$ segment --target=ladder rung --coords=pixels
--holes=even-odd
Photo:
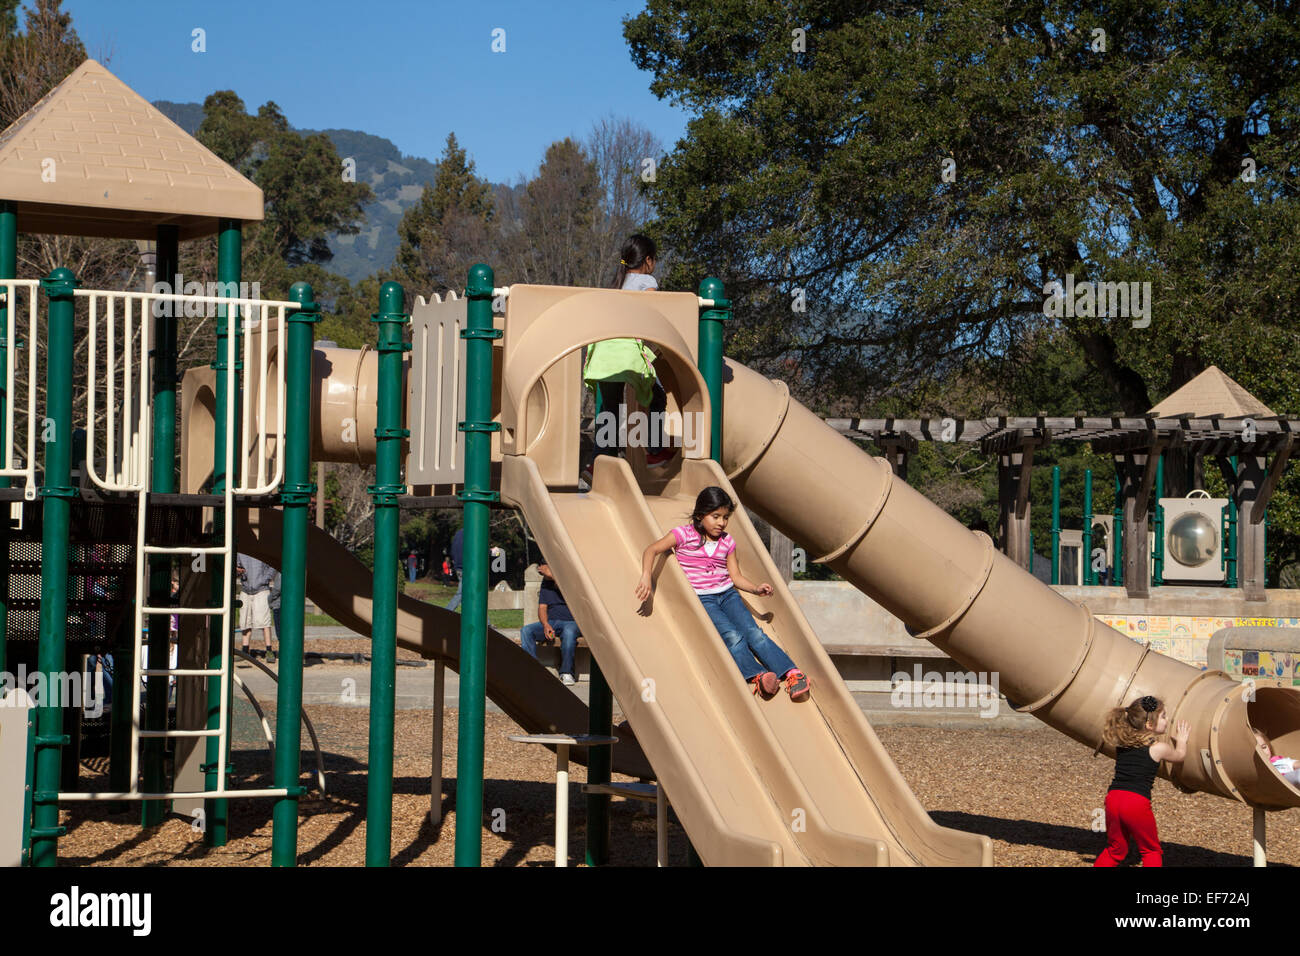
[[[198,547],[173,547],[146,545],[142,550],[147,554],[156,554],[193,555],[197,554],[224,555],[230,554],[224,546]]]
[[[220,669],[155,669],[147,668],[139,671],[140,676],[165,676],[188,677],[211,676],[221,676],[224,672]]]
[[[220,616],[224,616],[226,612],[220,607],[201,608],[185,607],[161,607],[145,606],[141,608],[142,615],[168,615],[172,614],[187,615]]]
[[[144,730],[138,731],[137,736],[142,739],[149,738],[180,738],[220,736],[222,732],[218,729],[210,730],[187,730],[153,731]]]

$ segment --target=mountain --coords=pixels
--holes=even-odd
[[[436,173],[435,163],[423,158],[403,155],[390,140],[361,131],[344,129],[310,130],[295,129],[303,135],[322,133],[330,138],[341,158],[355,160],[357,180],[367,182],[374,191],[376,199],[364,207],[366,219],[361,232],[355,235],[331,236],[329,242],[335,256],[326,267],[354,282],[392,265],[398,246],[398,226],[405,211],[417,201],[425,185],[432,182]],[[158,100],[152,105],[193,136],[204,118],[202,104]]]

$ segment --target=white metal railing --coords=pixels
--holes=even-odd
[[[37,430],[36,419],[37,303],[40,280],[2,279],[0,285],[6,316],[4,332],[5,342],[5,371],[6,375],[3,449],[0,453],[0,476],[24,479],[24,499],[35,500],[37,493],[35,477],[36,467],[35,442]],[[25,455],[20,462],[16,461],[17,436],[15,432],[15,399],[19,392],[16,380],[19,319],[24,297],[27,303],[26,346],[28,352],[25,415]]]
[[[218,617],[224,641],[230,642],[234,564],[234,495],[270,495],[283,481],[286,404],[284,373],[288,311],[298,307],[295,302],[195,295],[78,290],[75,295],[89,300],[89,386],[87,394],[87,475],[104,490],[138,494],[135,580],[136,590],[131,714],[130,791],[115,794],[65,795],[69,799],[176,799],[239,796],[285,796],[284,789],[229,790],[225,788],[232,674],[230,652],[222,654],[220,668],[183,669],[142,667],[144,618],[173,614]],[[174,309],[181,316],[197,305],[204,311],[226,308],[230,317],[225,359],[230,396],[240,396],[242,382],[254,382],[258,413],[254,422],[251,401],[243,401],[242,430],[236,432],[235,400],[225,403],[225,458],[228,476],[224,490],[224,544],[210,548],[151,546],[146,540],[149,468],[153,460],[150,356],[152,319],[158,306]],[[217,780],[221,782],[216,791],[149,793],[139,791],[139,746],[141,739],[180,738],[218,738]],[[219,678],[221,687],[218,727],[198,730],[145,730],[139,725],[142,679],[165,675]],[[221,607],[150,606],[147,597],[150,555],[203,554],[224,557]],[[106,326],[105,421],[104,473],[96,471],[96,368],[101,317]],[[117,333],[119,314],[122,328],[122,362],[118,372]],[[242,373],[238,366],[239,352],[237,326],[243,331]],[[275,392],[275,417],[268,421],[269,392]],[[275,461],[268,473],[268,457]],[[133,416],[130,429],[125,415]]]

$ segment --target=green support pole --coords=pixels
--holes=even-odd
[[[466,420],[459,425],[465,433],[465,484],[460,496],[464,511],[463,594],[460,647],[455,866],[474,867],[481,866],[485,710],[485,669],[487,606],[488,530],[491,503],[500,499],[490,488],[491,433],[500,427],[492,421],[492,341],[501,335],[493,326],[491,299],[495,273],[485,264],[471,266],[467,281],[467,327],[461,335],[467,339]]]
[[[402,353],[411,347],[404,340],[403,327],[407,322],[402,285],[388,281],[381,287],[378,313],[372,319],[378,326],[378,405],[376,423],[376,484],[368,488],[374,500],[374,552],[367,805],[366,866],[383,867],[390,865],[391,849],[396,654],[396,613],[398,588],[400,497],[404,492],[401,457],[402,445],[409,432],[403,428],[403,388]],[[473,604],[466,593],[466,612]],[[463,818],[458,815],[458,841]]]
[[[153,385],[151,492],[175,493],[175,436],[177,364],[177,325],[173,303],[159,303],[154,316]],[[156,276],[172,287],[179,265],[179,232],[175,225],[162,225],[157,228]],[[153,675],[146,679],[145,727],[152,732],[166,730],[169,680],[166,675]],[[166,789],[165,766],[165,740],[158,738],[146,738],[142,750],[143,789],[147,792],[160,792]],[[150,669],[169,666],[169,615],[150,615],[148,625],[148,661]],[[155,556],[150,559],[149,604],[156,608],[170,604],[171,558],[164,556]],[[167,807],[163,801],[145,801],[142,805],[142,826],[148,827],[160,825]]]
[[[1052,466],[1052,485],[1051,568],[1051,584],[1060,585],[1060,567],[1059,562],[1061,529],[1060,518],[1060,466]]]
[[[113,638],[114,648],[112,653],[114,676],[112,691],[112,710],[110,716],[110,746],[109,791],[121,793],[130,789],[129,775],[132,721],[131,716],[132,692],[131,681],[123,675],[133,674],[134,648],[133,634],[134,624],[134,607],[129,603],[125,608]],[[132,809],[123,803],[113,803],[113,812],[127,812]]]
[[[710,457],[721,464],[723,410],[722,406],[724,322],[731,318],[731,304],[724,296],[724,285],[720,279],[709,277],[701,281],[698,290],[698,297],[713,300],[713,307],[700,307],[698,333],[698,367],[705,381],[708,392],[711,417]],[[702,866],[702,860],[688,840],[688,863],[693,866]]]
[[[1123,586],[1123,524],[1122,481],[1117,472],[1115,479],[1115,501],[1113,513],[1113,557],[1111,581],[1111,586]]]
[[[609,795],[588,794],[586,800],[586,860],[588,867],[608,864],[610,827],[609,818]],[[593,654],[591,661],[589,680],[589,732],[593,735],[611,736],[613,727],[612,712],[612,692]],[[612,745],[592,747],[588,756],[587,779],[590,784],[606,784],[611,781]]]
[[[47,689],[64,685],[59,677],[66,669],[66,647],[68,556],[71,498],[78,493],[71,483],[74,293],[77,283],[71,270],[58,267],[41,284],[49,300],[47,320],[45,423],[42,430],[45,446],[44,484],[39,491],[43,498],[40,619],[38,665]],[[62,746],[68,741],[62,731],[62,702],[49,693],[37,711],[35,789],[33,796],[32,865],[50,867],[57,863],[57,839],[64,831],[59,825],[58,796]]]
[[[1155,481],[1154,533],[1154,552],[1152,556],[1152,586],[1161,586],[1163,582],[1163,509],[1159,503],[1164,496],[1164,457],[1163,452],[1158,459]]]
[[[321,317],[309,283],[294,283],[288,296],[300,306],[288,315],[285,394],[287,398],[284,483],[281,498],[284,513],[281,570],[280,656],[276,720],[275,787],[287,789],[290,795],[277,799],[273,810],[272,867],[296,866],[300,788],[302,687],[304,641],[306,561],[309,505],[316,489],[311,477],[310,448],[313,325]],[[395,614],[391,615],[395,636]]]
[[[0,199],[0,279],[17,279],[17,208],[15,203]],[[6,649],[9,585],[9,521],[0,521],[0,672],[6,671]],[[0,309],[0,449],[13,439],[5,431],[6,409],[9,391],[7,379],[7,350],[18,345],[7,340],[7,320],[9,312],[9,303]],[[11,478],[0,475],[0,488],[11,487]],[[19,313],[15,310],[15,322]]]
[[[701,307],[699,317],[698,344],[698,367],[705,381],[708,391],[711,416],[711,435],[710,458],[721,463],[723,408],[722,410],[723,323],[731,317],[731,304],[724,296],[724,287],[721,280],[710,277],[701,281],[698,290],[699,297],[713,300],[714,307]]]
[[[1092,501],[1092,469],[1085,469],[1082,541],[1083,563],[1081,580],[1085,586],[1092,586],[1095,582],[1092,570],[1092,528],[1093,524]]]
[[[212,495],[222,495],[233,476],[228,473],[232,464],[226,461],[226,418],[228,401],[235,403],[234,422],[239,422],[239,308],[222,306],[217,308],[214,398],[214,461]],[[219,224],[217,278],[223,290],[237,289],[241,280],[242,233],[240,220],[222,219]],[[228,838],[228,802],[224,797],[204,800],[205,842],[212,847],[225,846]],[[216,617],[209,619],[209,669],[218,669],[233,644],[232,630]],[[221,743],[217,737],[211,736],[206,739],[204,771],[206,790],[224,789],[229,781],[217,779]],[[208,678],[207,729],[214,730],[219,727],[221,701],[221,681]],[[218,554],[209,566],[212,575],[214,603],[220,604],[225,600],[224,561]],[[235,368],[229,368],[228,356],[229,338],[232,332],[235,336]],[[214,527],[224,528],[224,507],[214,509]],[[237,542],[231,541],[228,546],[233,557]],[[227,777],[231,769],[227,761]]]

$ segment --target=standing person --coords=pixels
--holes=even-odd
[[[461,604],[463,585],[463,571],[462,564],[464,527],[454,533],[451,543],[451,560],[457,580],[457,592],[447,606],[447,610],[452,611],[456,610]]]
[[[272,580],[268,598],[268,604],[271,614],[273,625],[275,642],[278,647],[280,640],[279,634],[280,626],[281,588],[281,574],[277,569]]]
[[[445,583],[454,580],[453,573],[449,556],[445,555],[442,566],[442,578]]]
[[[406,561],[408,574],[408,583],[414,583],[417,577],[418,563],[418,558],[416,553],[413,549],[409,554]]]
[[[626,416],[623,399],[625,384],[633,386],[638,404],[649,407],[652,423],[663,421],[662,415],[666,408],[666,393],[658,381],[653,366],[655,353],[639,339],[617,338],[596,342],[588,348],[583,374],[584,381],[600,397],[601,411],[616,415],[615,422],[622,422]],[[658,254],[654,241],[647,236],[637,234],[630,236],[622,248],[612,288],[631,291],[655,291],[659,287],[653,274]],[[621,437],[612,444],[601,441],[602,430],[598,425],[596,455],[618,455],[622,453]],[[660,464],[672,457],[673,450],[654,447],[647,449],[648,464]],[[660,429],[651,424],[651,435]],[[615,435],[621,435],[622,429],[616,429]]]
[[[739,596],[737,588],[756,595],[769,595],[774,591],[770,583],[754,584],[739,573],[735,541],[725,530],[736,505],[724,489],[713,485],[699,492],[689,523],[675,528],[643,551],[642,574],[634,593],[638,601],[646,602],[653,590],[651,574],[657,555],[673,550],[682,569],[736,663],[745,682],[752,683],[754,693],[768,700],[778,692],[782,679],[792,700],[799,703],[810,698],[811,682],[780,647],[763,632]]]
[[[1178,763],[1184,761],[1190,728],[1186,720],[1179,721],[1171,744],[1158,740],[1167,730],[1167,719],[1163,701],[1149,695],[1133,701],[1128,707],[1113,708],[1108,715],[1103,732],[1105,742],[1115,747],[1115,775],[1106,796],[1104,805],[1107,830],[1107,845],[1094,863],[1095,867],[1118,867],[1127,855],[1130,839],[1138,845],[1144,867],[1162,867],[1162,850],[1151,805],[1151,788],[1161,760]]]
[[[536,659],[536,643],[541,640],[548,644],[554,643],[558,630],[561,643],[561,663],[559,669],[560,679],[566,685],[574,685],[577,681],[575,665],[576,643],[580,630],[568,607],[548,565],[540,562],[537,569],[543,578],[539,592],[538,605],[539,620],[526,625],[521,631],[521,647]]]
[[[269,603],[272,582],[276,572],[268,565],[247,555],[239,554],[237,567],[242,585],[240,624],[243,652],[250,653],[250,633],[255,628],[262,631],[267,663],[273,663],[276,657],[271,635],[273,624]]]

